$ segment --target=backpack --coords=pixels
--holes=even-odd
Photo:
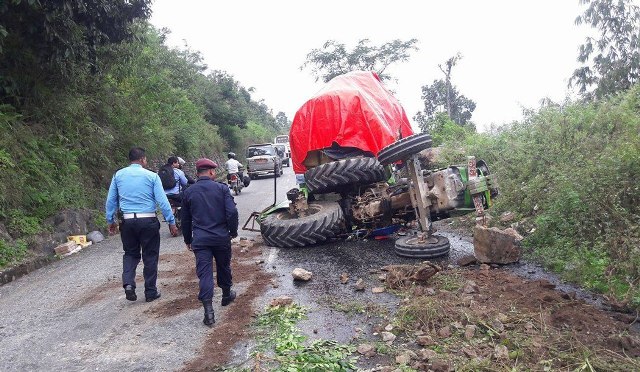
[[[158,170],[158,174],[161,180],[164,190],[169,190],[175,187],[177,182],[174,175],[174,167],[170,164],[165,164]]]

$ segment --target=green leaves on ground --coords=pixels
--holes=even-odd
[[[258,350],[253,357],[265,370],[274,371],[346,371],[355,370],[355,359],[349,357],[355,350],[354,346],[340,344],[334,341],[320,339],[309,342],[296,326],[298,322],[306,317],[306,310],[298,305],[293,304],[286,306],[277,306],[268,308],[258,319],[256,324],[262,336]]]

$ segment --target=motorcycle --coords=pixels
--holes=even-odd
[[[169,199],[169,203],[171,208],[172,214],[174,215],[176,226],[180,232],[181,230],[181,204],[175,200]]]
[[[241,191],[245,186],[241,177],[240,173],[234,173],[230,175],[230,177],[228,183],[229,188],[234,191],[235,195],[240,195]]]

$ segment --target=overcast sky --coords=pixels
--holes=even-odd
[[[414,52],[409,62],[399,63],[388,70],[399,82],[388,85],[404,107],[411,122],[414,114],[422,109],[421,88],[444,76],[437,66],[458,52],[464,57],[453,70],[452,80],[462,94],[475,101],[477,106],[472,118],[481,131],[492,123],[500,124],[521,118],[522,108],[538,107],[540,99],[548,97],[559,102],[570,93],[567,88],[568,78],[577,66],[577,51],[590,29],[575,26],[574,21],[583,9],[578,0],[517,0],[381,1],[325,0],[317,2],[295,1],[259,1],[153,0],[151,23],[158,28],[165,27],[171,30],[167,45],[182,47],[186,41],[190,48],[201,52],[209,68],[226,71],[247,88],[255,87],[254,99],[263,99],[275,114],[282,110],[290,120],[303,103],[322,87],[322,83],[315,82],[309,71],[299,69],[312,49],[320,48],[327,39],[345,43],[350,50],[361,39],[370,39],[372,45],[380,45],[395,39],[418,39],[419,52]]]

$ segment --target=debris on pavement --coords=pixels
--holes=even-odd
[[[440,267],[428,261],[425,261],[418,265],[388,265],[382,268],[383,270],[388,271],[385,278],[386,285],[390,288],[395,289],[402,288],[417,282],[425,283],[441,269]]]
[[[287,296],[279,296],[279,297],[272,299],[269,305],[270,307],[283,306],[287,306],[292,304],[293,303],[293,299],[291,297]]]
[[[292,275],[294,280],[305,281],[309,281],[312,277],[312,272],[306,270],[301,268],[296,268],[292,271]]]
[[[340,280],[342,284],[347,284],[349,280],[349,277],[347,273],[342,273],[340,276]]]
[[[86,235],[87,239],[88,240],[94,243],[97,243],[102,241],[105,239],[102,233],[101,232],[96,230],[97,231],[92,231]]]

